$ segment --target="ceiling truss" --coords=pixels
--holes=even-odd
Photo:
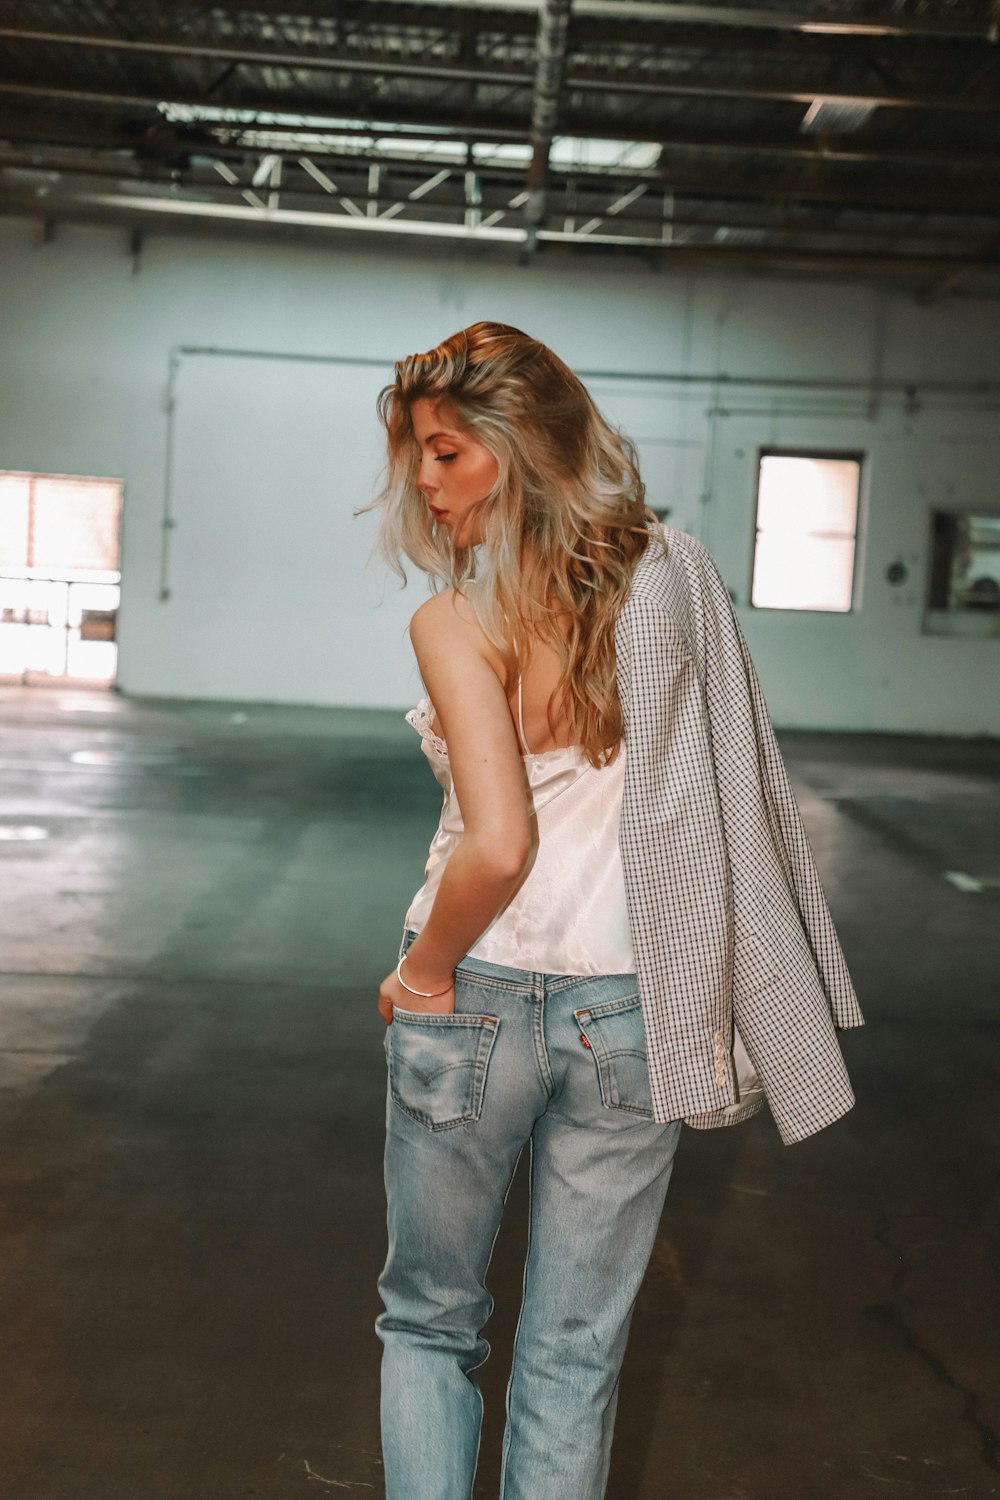
[[[628,253],[658,260],[890,278],[993,294],[1000,291],[1000,5],[997,0],[841,0],[773,8],[617,0],[272,0],[208,7],[178,0],[121,5],[112,0],[6,0],[0,20],[0,211],[112,221],[139,227],[166,223],[335,235],[423,236],[512,246],[521,257],[564,250]]]

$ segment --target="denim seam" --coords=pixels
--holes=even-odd
[[[528,1142],[529,1158],[528,1181],[528,1223],[527,1242],[522,1273],[521,1303],[515,1333],[510,1368],[505,1395],[505,1413],[506,1417],[502,1448],[500,1482],[500,1500],[504,1500],[507,1495],[507,1476],[510,1450],[513,1435],[511,1402],[512,1390],[519,1357],[519,1350],[527,1288],[528,1269],[531,1256],[533,1215],[532,1208],[535,1188],[534,1175],[534,1140],[532,1135]]]
[[[478,1014],[467,1012],[456,1012],[412,1011],[407,1008],[396,1005],[393,1009],[394,1017],[402,1011],[403,1027],[416,1023],[434,1026],[457,1027],[495,1027],[499,1025],[499,1018],[486,1013]]]
[[[550,1100],[556,1089],[544,1037],[545,1013],[545,985],[543,981],[533,993],[532,1016],[532,1033],[537,1064],[543,1087]]]
[[[585,1006],[573,1012],[579,1021],[584,1017],[594,1016],[598,1018],[616,1014],[628,1009],[641,1008],[641,998],[637,995],[632,995],[615,1000]]]
[[[456,976],[471,984],[492,988],[511,994],[530,995],[534,994],[534,985],[530,983],[525,983],[506,981],[493,976],[480,974],[459,964],[454,971]]]
[[[608,982],[623,978],[634,986],[632,992],[615,1001],[603,1002],[610,1005],[642,1003],[638,988],[637,975],[627,972],[622,974],[561,975],[551,979],[547,976],[547,989],[551,994],[560,993],[575,986],[582,985],[597,979]]]

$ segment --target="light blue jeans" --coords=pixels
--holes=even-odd
[[[653,1247],[681,1124],[652,1120],[645,1037],[635,975],[557,976],[505,967],[466,957],[456,970],[455,1015],[431,1015],[398,1009],[386,1035],[388,1088],[385,1172],[388,1207],[388,1258],[378,1286],[385,1307],[376,1324],[382,1343],[382,1430],[387,1500],[471,1500],[483,1408],[474,1373],[490,1353],[482,1332],[494,1305],[484,1281],[519,1152],[530,1141],[530,1217],[523,1300],[508,1388],[501,1488],[502,1500],[600,1500],[605,1495],[620,1372],[633,1306]]]

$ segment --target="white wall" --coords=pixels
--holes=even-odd
[[[638,266],[541,258],[528,268],[464,247],[432,252],[150,236],[135,271],[123,231],[66,226],[46,245],[33,222],[0,221],[0,468],[117,476],[126,482],[118,686],[135,694],[404,707],[418,689],[404,626],[426,590],[414,575],[405,593],[370,555],[375,521],[351,513],[369,499],[380,456],[373,401],[394,360],[482,317],[515,323],[545,340],[588,378],[597,398],[639,440],[651,503],[672,507],[670,520],[708,543],[733,591],[775,723],[783,726],[1000,734],[999,642],[928,637],[920,633],[932,508],[966,503],[998,511],[996,404],[969,391],[975,380],[1000,380],[1000,305],[946,297],[924,306],[905,295],[858,286],[657,272]],[[850,615],[752,610],[748,607],[757,452],[765,445],[841,447],[866,453],[856,606]],[[918,399],[870,398],[873,378],[912,384]],[[897,558],[910,570],[905,585],[890,585],[884,571]],[[766,384],[770,376],[809,382],[793,390]],[[642,377],[715,376],[714,384]]]

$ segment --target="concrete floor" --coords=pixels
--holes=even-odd
[[[0,830],[34,824],[48,837],[0,841],[0,1299],[0,1500],[224,1500],[382,1494],[377,1431],[378,1344],[372,1330],[384,1232],[380,1173],[384,1077],[375,985],[395,960],[402,914],[420,876],[440,800],[413,733],[397,714],[140,701],[77,689],[0,689]],[[860,1104],[843,1122],[795,1148],[782,1147],[769,1117],[727,1132],[685,1132],[656,1250],[637,1310],[623,1382],[610,1500],[864,1500],[887,1496],[998,1495],[997,1061],[1000,885],[961,891],[944,872],[1000,878],[1000,743],[787,733],[780,737],[869,1025],[843,1039]],[[487,1413],[477,1497],[496,1496],[505,1368],[516,1316],[523,1235],[523,1186],[514,1194],[494,1262],[494,1354],[483,1375]]]

